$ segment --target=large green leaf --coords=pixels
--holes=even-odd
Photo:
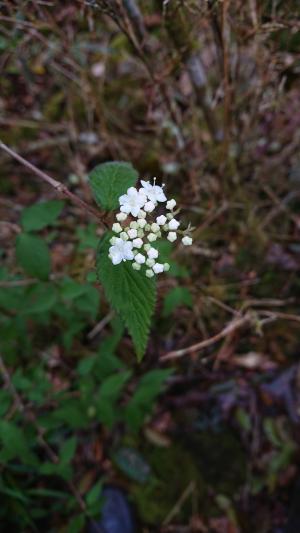
[[[21,224],[25,231],[33,231],[42,229],[48,225],[50,225],[54,223],[60,214],[64,206],[64,202],[61,200],[53,200],[45,202],[37,203],[29,207],[24,209],[21,216]]]
[[[105,210],[113,210],[117,208],[119,204],[118,200],[121,195],[126,193],[127,189],[132,186],[134,186],[138,178],[138,174],[131,164],[126,162],[106,162],[95,167],[93,171],[89,174],[89,179],[94,198],[98,205]]]
[[[47,246],[41,238],[37,236],[25,233],[21,233],[17,236],[16,245],[16,255],[19,263],[28,275],[44,280],[47,280],[49,276],[51,264],[49,251]]]
[[[146,277],[144,271],[136,271],[132,269],[132,263],[129,261],[114,266],[108,257],[108,250],[110,246],[109,240],[113,234],[107,232],[100,241],[97,256],[97,271],[98,277],[104,288],[106,296],[114,309],[119,313],[131,336],[134,344],[138,359],[141,360],[144,354],[146,348],[150,327],[151,318],[154,310],[156,291],[154,280]]]

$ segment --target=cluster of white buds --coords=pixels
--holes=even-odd
[[[175,199],[167,200],[162,187],[156,185],[156,177],[153,184],[142,180],[140,190],[130,186],[127,193],[119,197],[120,211],[116,216],[116,221],[111,228],[115,234],[110,240],[109,257],[115,266],[123,261],[132,261],[132,269],[139,270],[144,266],[146,276],[150,278],[157,274],[168,271],[171,266],[167,263],[159,263],[159,251],[151,245],[165,233],[169,242],[174,242],[180,233],[182,242],[186,246],[192,245],[192,239],[189,234],[190,228],[183,231],[178,229],[181,223],[175,218],[179,211],[174,211],[176,204]],[[155,217],[154,212],[159,203],[166,203],[166,213]]]

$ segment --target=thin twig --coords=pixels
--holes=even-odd
[[[63,195],[82,208],[98,219],[103,226],[107,227],[106,223],[103,219],[104,215],[100,213],[95,209],[79,197],[73,193],[62,183],[53,178],[41,170],[36,167],[13,150],[5,144],[0,140],[0,148],[23,165],[50,185],[59,193]]]
[[[110,311],[100,322],[98,322],[92,330],[88,333],[87,337],[90,341],[92,339],[102,331],[106,325],[110,322],[114,315],[115,314],[114,311]]]
[[[160,358],[160,361],[164,362],[170,360],[179,358],[183,356],[194,352],[199,351],[214,344],[229,335],[234,331],[241,328],[246,325],[250,324],[253,320],[253,314],[248,313],[243,316],[233,320],[222,330],[214,336],[192,345],[186,348],[170,352]]]

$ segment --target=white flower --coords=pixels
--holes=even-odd
[[[164,265],[159,263],[155,263],[152,268],[156,275],[157,274],[162,273],[164,270]]]
[[[121,212],[117,214],[116,217],[116,218],[119,222],[124,221],[126,220],[127,216],[127,214],[123,212]]]
[[[143,229],[146,225],[147,224],[146,220],[141,218],[142,219],[138,219],[137,223],[139,228]]]
[[[144,208],[145,211],[150,213],[151,212],[155,209],[155,204],[151,201],[149,201],[145,203]]]
[[[163,267],[164,265],[164,271],[166,272],[170,270],[170,264],[168,263],[164,263]]]
[[[157,235],[153,233],[150,233],[147,238],[148,238],[149,243],[150,242],[155,242],[153,241],[157,240]]]
[[[146,243],[144,246],[144,250],[148,252],[150,250],[151,246],[149,243]]]
[[[176,203],[175,199],[172,199],[168,201],[166,205],[166,208],[170,210],[173,210],[176,205]]]
[[[156,218],[156,223],[161,226],[162,226],[166,223],[167,219],[166,216],[162,215]]]
[[[161,230],[160,229],[160,228],[158,224],[157,223],[153,223],[152,222],[151,227],[152,232],[156,233]]]
[[[168,228],[171,230],[177,230],[178,226],[179,228],[180,222],[178,221],[174,218],[171,220],[170,221],[168,225]]]
[[[127,194],[120,196],[119,201],[121,206],[120,210],[125,213],[130,214],[135,217],[138,216],[139,211],[144,205],[146,201],[146,195],[142,192],[133,187],[131,187],[127,190]]]
[[[169,232],[167,236],[167,238],[170,242],[174,242],[177,238],[177,236],[176,232]]]
[[[155,182],[156,178],[154,178],[154,185],[152,185],[149,181],[145,181],[141,180],[141,183],[143,187],[141,190],[147,195],[147,198],[155,204],[158,202],[163,202],[167,201],[167,199],[163,191],[162,187],[156,185]]]
[[[136,263],[140,264],[144,264],[146,260],[145,256],[139,253],[135,256],[135,259]]]
[[[146,212],[144,210],[140,210],[138,214],[138,218],[141,219],[145,219],[146,217]]]
[[[132,241],[132,244],[135,249],[136,248],[140,249],[143,245],[143,242],[141,238],[137,238]]]
[[[122,226],[118,223],[114,223],[112,226],[112,231],[117,232],[115,233],[120,233],[122,230]]]
[[[184,236],[182,239],[182,243],[186,246],[188,246],[192,245],[193,240],[192,238],[188,236]]]
[[[150,258],[146,260],[146,265],[150,267],[151,267],[155,264],[155,260],[154,259],[150,259]]]
[[[137,236],[137,229],[129,229],[128,234],[128,235],[131,239],[135,239]]]
[[[154,274],[153,270],[148,269],[147,271],[146,269],[146,275],[148,278],[152,278],[154,275]]]
[[[114,245],[116,243],[117,237],[112,237],[110,240],[110,244]]]
[[[138,229],[139,225],[138,226],[138,222],[134,221],[133,220],[130,224],[130,228],[133,229]]]
[[[124,261],[128,260],[132,260],[134,257],[132,250],[132,244],[131,242],[127,242],[120,238],[117,238],[115,244],[109,248],[109,254],[113,264],[116,265]]]
[[[149,257],[151,259],[156,259],[158,256],[158,250],[152,247],[147,251],[148,258]]]
[[[135,262],[132,264],[132,268],[135,270],[139,270],[141,269],[141,265]]]

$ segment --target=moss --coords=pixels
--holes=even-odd
[[[189,484],[194,481],[196,488],[196,497],[198,498],[203,492],[203,483],[196,465],[195,465],[193,456],[185,450],[180,445],[176,444],[167,449],[157,448],[153,448],[144,452],[153,472],[152,478],[145,486],[135,485],[131,492],[133,500],[138,509],[139,514],[141,519],[147,523],[153,525],[159,525],[166,517]],[[181,508],[177,518],[183,520],[190,516],[191,508],[191,498],[188,498]]]

